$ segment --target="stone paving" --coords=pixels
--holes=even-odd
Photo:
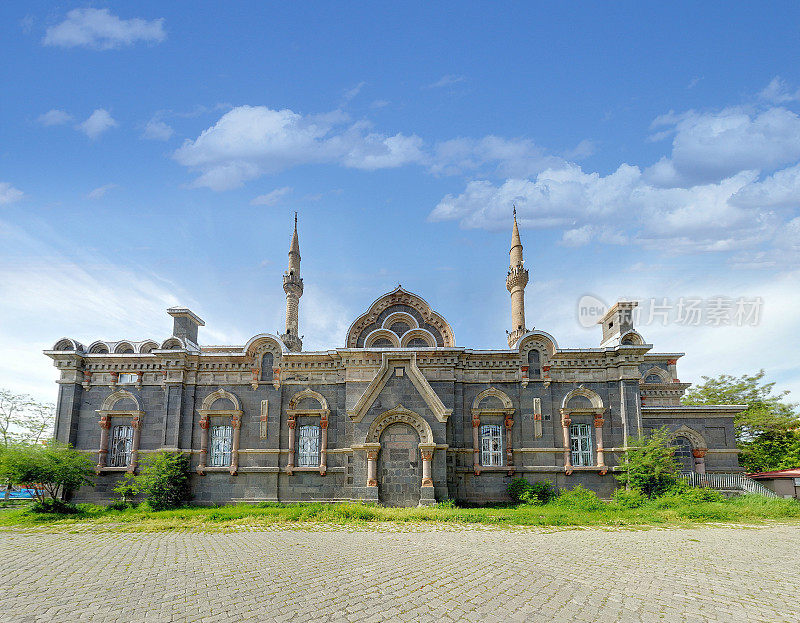
[[[800,527],[789,525],[650,530],[565,530],[417,526],[280,528],[232,532],[183,532],[139,533],[0,530],[0,621],[18,623],[100,621],[108,623],[283,621],[552,621],[607,622],[800,621]]]

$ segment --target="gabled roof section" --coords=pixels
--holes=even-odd
[[[405,367],[405,372],[432,412],[439,422],[446,422],[453,410],[446,407],[423,375],[416,364],[416,352],[382,352],[382,363],[377,373],[353,408],[347,410],[348,415],[353,421],[358,422],[362,419],[391,376],[395,366],[391,364],[402,363]]]
[[[454,333],[448,322],[439,314],[432,310],[431,306],[421,297],[403,289],[399,284],[396,289],[383,295],[374,301],[367,312],[358,317],[349,328],[347,335],[346,348],[358,348],[358,340],[363,331],[377,322],[380,314],[390,307],[400,305],[410,307],[421,315],[425,323],[432,326],[442,335],[443,347],[455,347]]]

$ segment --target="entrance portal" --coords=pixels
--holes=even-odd
[[[418,433],[410,425],[399,423],[388,426],[380,437],[380,446],[378,470],[379,478],[379,499],[386,506],[408,507],[417,506],[420,500],[420,487],[422,475],[421,464],[418,445],[420,441]]]

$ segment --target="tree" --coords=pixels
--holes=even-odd
[[[761,434],[752,441],[740,444],[743,452],[740,456],[740,462],[747,472],[757,472],[800,467],[800,433],[792,430],[786,431],[767,431]]]
[[[751,442],[764,433],[790,430],[800,428],[800,417],[797,411],[797,404],[784,401],[789,392],[785,391],[773,395],[775,382],[766,383],[763,381],[765,374],[764,369],[753,375],[743,375],[739,377],[724,374],[714,378],[703,376],[703,382],[687,392],[683,399],[683,404],[689,405],[734,404],[747,404],[747,409],[736,415],[734,422],[738,441],[745,444]]]
[[[37,402],[29,395],[17,394],[5,389],[0,389],[0,447],[6,448],[13,444],[38,443],[51,435],[55,418],[54,405]],[[4,498],[8,502],[12,486],[11,482],[7,480]]]
[[[19,445],[5,448],[0,456],[0,476],[13,484],[32,489],[37,499],[42,502],[48,497],[53,500],[63,500],[73,491],[85,484],[92,485],[93,463],[90,457],[63,444],[53,441],[46,445]]]
[[[620,467],[623,472],[616,477],[628,489],[636,490],[649,497],[656,497],[662,495],[677,484],[679,476],[679,468],[673,456],[673,449],[670,444],[669,433],[665,426],[652,432],[649,436],[633,438],[629,442],[629,448]]]

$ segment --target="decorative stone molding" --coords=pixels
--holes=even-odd
[[[201,409],[197,410],[201,417],[199,423],[201,431],[201,443],[200,460],[196,472],[204,476],[207,465],[208,441],[208,430],[211,424],[211,418],[220,418],[225,419],[230,418],[230,422],[233,432],[229,473],[235,476],[238,472],[239,444],[241,423],[243,414],[238,398],[232,393],[221,388],[207,395],[202,404]],[[229,400],[233,409],[211,409],[215,402],[221,399]]]
[[[290,400],[286,411],[288,418],[290,452],[286,470],[289,475],[293,474],[296,468],[294,464],[295,454],[295,438],[296,418],[302,416],[320,417],[320,458],[319,471],[322,476],[326,475],[327,469],[327,452],[328,420],[330,413],[327,401],[323,395],[307,387],[293,396]],[[316,409],[298,409],[298,405],[306,398],[316,401],[320,406]]]
[[[354,408],[347,411],[349,417],[355,422],[360,422],[391,376],[395,362],[403,362],[405,366],[405,372],[436,418],[440,422],[446,422],[448,417],[452,414],[452,409],[447,409],[416,365],[416,352],[394,352],[383,352],[381,366],[365,391],[357,402]]]
[[[399,348],[400,346],[400,337],[391,330],[383,328],[379,328],[372,331],[365,337],[364,344],[365,349],[373,347],[374,343],[382,339],[389,341],[392,345],[392,347]]]
[[[378,443],[382,432],[389,426],[393,424],[400,423],[410,425],[418,434],[422,444],[430,445],[434,443],[432,429],[422,416],[412,411],[407,409],[401,404],[394,408],[383,413],[376,417],[371,424],[366,435],[366,445]]]
[[[433,311],[428,303],[419,296],[402,289],[400,285],[394,290],[384,295],[375,300],[367,312],[358,317],[348,329],[346,344],[347,348],[357,348],[358,338],[367,327],[376,323],[381,313],[391,306],[398,305],[403,305],[411,308],[418,312],[426,323],[436,329],[442,337],[444,347],[455,347],[455,341],[452,329],[443,317]]]
[[[436,347],[436,338],[431,332],[423,328],[415,328],[403,333],[401,340],[401,347],[408,347],[410,342],[415,339],[421,339],[425,341],[428,347]]]

